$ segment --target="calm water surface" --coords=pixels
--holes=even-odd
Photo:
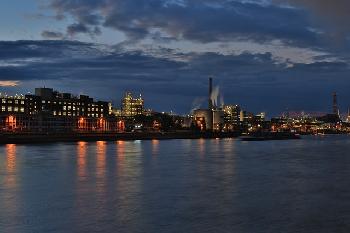
[[[39,233],[44,232],[137,232],[154,233],[211,232],[215,233],[228,232],[248,233],[271,232],[313,232],[317,233],[350,232],[350,136],[332,136],[330,137],[307,137],[303,140],[289,141],[254,142],[243,142],[231,139],[219,140],[189,140],[74,143],[62,143],[42,145],[10,145],[0,146],[0,232],[8,233],[27,232]]]

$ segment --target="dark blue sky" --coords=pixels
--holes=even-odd
[[[50,86],[62,91],[89,94],[99,99],[112,101],[117,104],[125,91],[142,92],[148,107],[161,111],[173,111],[185,113],[195,106],[206,103],[207,85],[207,76],[213,76],[225,103],[240,104],[245,109],[256,112],[266,111],[270,117],[288,109],[296,111],[319,111],[326,112],[331,110],[331,92],[338,91],[341,110],[345,112],[350,104],[349,36],[350,28],[350,3],[346,0],[152,0],[16,0],[2,0],[0,10],[0,92],[15,93],[32,91],[35,86]]]

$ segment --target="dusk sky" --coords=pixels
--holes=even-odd
[[[265,111],[270,116],[277,115],[287,109],[294,111],[331,112],[332,91],[338,92],[340,110],[345,113],[350,105],[350,13],[350,1],[344,0],[158,0],[2,0],[0,7],[0,93],[25,93],[41,86],[52,87],[60,91],[78,94],[88,94],[98,99],[112,101],[118,106],[125,90],[143,94],[147,107],[160,111],[189,112],[193,107],[206,106],[208,76],[214,76],[214,85],[218,85],[225,104],[238,104],[248,111],[258,112]]]

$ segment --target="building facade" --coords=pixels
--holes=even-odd
[[[57,132],[76,131],[114,131],[118,130],[118,119],[111,114],[112,107],[110,103],[103,101],[95,101],[87,95],[74,96],[69,93],[60,93],[50,88],[35,88],[35,95],[18,95],[12,96],[0,95],[0,122],[1,126],[0,130],[5,131],[53,131]]]
[[[140,94],[140,96],[138,98],[134,98],[132,94],[133,93],[127,92],[122,100],[122,115],[126,117],[132,117],[138,115],[140,115],[144,113],[144,101]]]

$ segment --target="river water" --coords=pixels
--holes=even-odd
[[[278,233],[291,232],[319,233],[350,232],[350,136],[334,136],[318,137],[312,136],[299,140],[281,141],[243,142],[236,139],[201,140],[134,141],[61,143],[37,145],[8,145],[0,146],[0,232],[8,233],[27,232],[33,233],[50,232],[114,232],[177,233],[230,232],[245,233],[274,232]]]

